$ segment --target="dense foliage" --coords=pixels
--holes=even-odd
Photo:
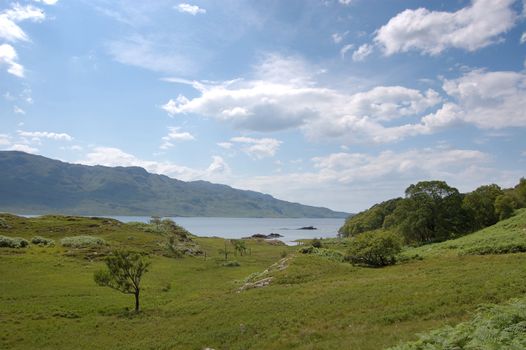
[[[404,198],[396,198],[373,206],[369,209],[347,219],[339,232],[343,237],[350,237],[383,228],[398,232],[408,244],[418,245],[442,241],[460,236],[492,225],[499,221],[510,217],[516,209],[526,207],[526,179],[522,178],[516,187],[503,190],[496,184],[481,186],[472,192],[463,194],[443,181],[424,181],[411,185],[406,189]]]
[[[402,199],[400,198],[396,198],[374,205],[369,209],[361,212],[353,216],[345,222],[344,226],[340,227],[339,234],[342,236],[354,236],[367,231],[370,231],[382,228],[386,217],[391,214],[395,210],[397,205]]]
[[[396,255],[400,253],[402,246],[402,239],[397,234],[390,231],[380,230],[382,231],[372,231],[364,233],[354,238],[352,244],[347,253],[346,260],[350,261],[351,263],[356,264],[376,267],[380,267],[394,264],[396,261]]]

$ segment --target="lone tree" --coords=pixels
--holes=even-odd
[[[101,286],[106,286],[117,290],[126,294],[133,294],[135,297],[135,311],[139,313],[140,307],[139,299],[140,293],[140,283],[143,274],[148,271],[147,267],[151,264],[144,256],[139,253],[130,251],[115,251],[112,255],[108,256],[105,261],[108,269],[96,271],[94,275],[94,279],[97,284]]]

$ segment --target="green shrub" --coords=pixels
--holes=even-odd
[[[31,239],[31,243],[36,245],[45,246],[54,246],[55,242],[53,239],[45,238],[40,236],[36,236]]]
[[[517,253],[522,252],[526,252],[526,243],[511,243],[507,244],[501,244],[493,246],[485,246],[475,247],[468,249],[461,253],[461,255],[483,255],[502,254]]]
[[[477,315],[470,321],[461,323],[454,327],[449,326],[420,335],[418,340],[390,348],[392,350],[431,350],[454,349],[478,350],[509,349],[526,349],[526,299],[518,299],[504,305],[490,305],[480,308]]]
[[[344,255],[339,252],[335,250],[324,248],[317,248],[313,246],[308,246],[306,247],[301,247],[298,251],[299,253],[304,254],[311,254],[319,256],[335,261],[340,261],[338,262],[344,261]]]
[[[227,261],[222,264],[222,266],[229,267],[237,267],[241,266],[239,262],[235,261]]]
[[[396,261],[396,255],[400,253],[402,246],[402,238],[393,232],[380,230],[381,231],[373,231],[360,234],[354,239],[346,257],[347,260],[354,264],[376,267],[380,267],[394,264]]]
[[[322,247],[322,243],[320,239],[316,238],[315,238],[311,240],[311,246],[316,248],[320,248]]]
[[[14,237],[0,236],[0,248],[4,247],[5,248],[23,248],[28,246],[30,242],[25,239],[18,237]]]
[[[4,220],[6,219],[0,218],[0,229],[7,229],[11,228],[10,225],[8,225],[6,221]]]
[[[60,240],[60,244],[65,247],[76,248],[94,247],[106,245],[106,242],[102,239],[97,237],[91,236],[87,236],[83,235],[85,236],[80,236],[66,237]]]

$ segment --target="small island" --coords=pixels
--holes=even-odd
[[[299,230],[317,230],[317,228],[313,226],[307,226],[303,227],[297,229]]]

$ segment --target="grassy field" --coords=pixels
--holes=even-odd
[[[57,241],[55,247],[0,248],[0,348],[5,349],[202,349],[208,347],[216,349],[380,349],[415,339],[417,333],[468,320],[480,304],[505,302],[511,298],[524,296],[526,289],[526,253],[519,253],[473,255],[472,248],[511,244],[518,245],[526,243],[526,211],[522,210],[514,217],[495,226],[454,241],[405,250],[405,262],[381,269],[361,268],[315,256],[295,253],[296,248],[256,241],[247,242],[252,255],[231,257],[241,263],[239,267],[223,267],[218,250],[224,247],[224,240],[216,238],[194,238],[207,255],[177,259],[163,256],[162,237],[134,226],[111,220],[52,216],[35,219],[27,219],[4,215],[0,217],[6,225],[0,225],[0,235],[28,238],[39,235]],[[137,315],[130,311],[134,297],[95,285],[92,274],[104,265],[99,256],[116,247],[146,250],[151,253],[152,266],[143,279],[142,306],[144,311]],[[238,291],[246,277],[256,272],[261,272],[281,258],[288,253],[287,268],[271,272],[272,282],[268,287]],[[109,246],[95,249],[68,249],[57,244],[62,237],[92,234],[105,240]],[[332,241],[331,246],[344,250],[346,242]]]

